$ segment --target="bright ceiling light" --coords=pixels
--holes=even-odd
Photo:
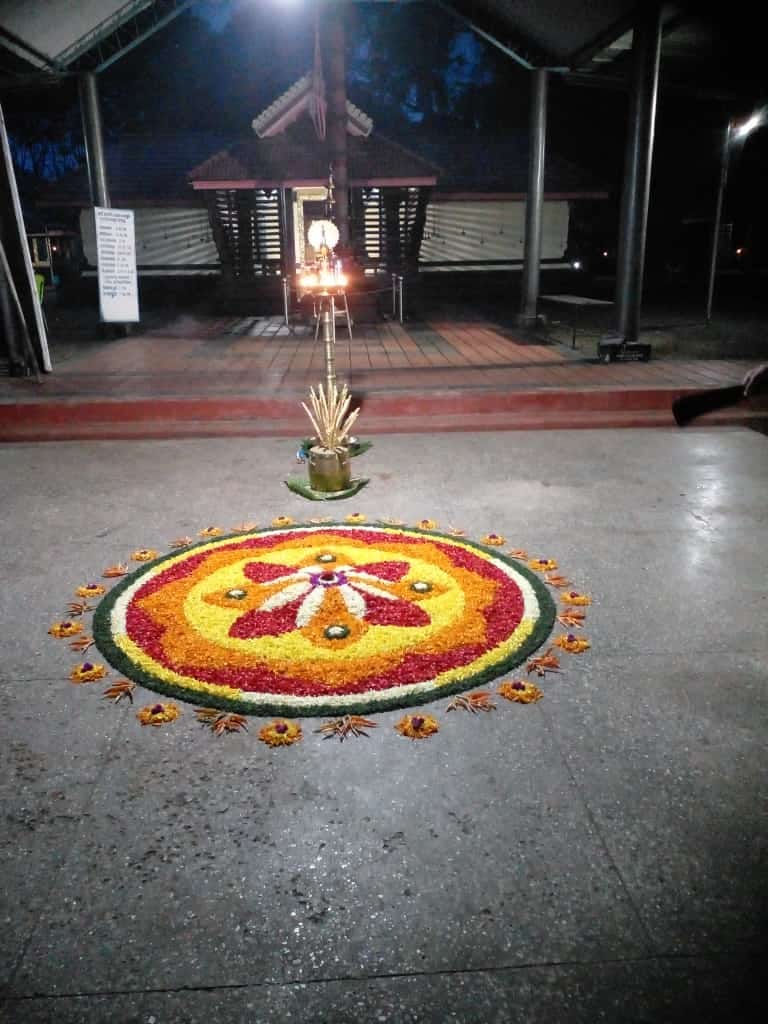
[[[743,139],[763,123],[765,116],[764,111],[758,111],[752,115],[743,123],[735,126],[733,134],[735,139]]]

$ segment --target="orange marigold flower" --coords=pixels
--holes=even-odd
[[[80,586],[76,589],[76,595],[82,597],[102,596],[106,591],[106,589],[103,585],[94,583],[88,583],[88,584]]]
[[[259,736],[260,740],[272,747],[290,745],[302,739],[302,730],[301,725],[291,720],[277,719],[260,729]]]
[[[70,680],[75,683],[86,683],[99,680],[105,677],[107,673],[104,665],[87,662],[83,662],[73,668],[70,672]]]
[[[394,727],[400,734],[414,740],[426,738],[439,731],[439,726],[437,721],[432,716],[426,715],[405,715]]]
[[[562,593],[560,595],[562,603],[580,606],[586,606],[591,604],[591,597],[586,594],[572,591]]]
[[[528,567],[533,570],[538,571],[550,571],[558,568],[557,562],[553,559],[541,558],[533,559],[528,562]]]
[[[591,644],[586,638],[577,636],[574,634],[570,633],[559,636],[554,640],[554,644],[564,650],[570,653],[580,653],[590,648]]]
[[[495,546],[500,546],[506,543],[506,539],[502,536],[495,533],[489,533],[482,538],[482,543],[486,545]]]
[[[155,549],[141,548],[131,553],[131,559],[138,562],[143,562],[152,560],[157,557],[158,553]]]
[[[221,536],[223,532],[222,528],[215,526],[209,526],[199,531],[199,536],[202,538],[207,538]]]
[[[83,628],[81,623],[69,621],[62,621],[54,624],[48,631],[49,634],[58,638],[70,637],[82,632]]]
[[[525,680],[513,680],[501,684],[498,689],[498,694],[510,701],[526,704],[538,701],[543,697],[542,691],[532,682]]]
[[[350,514],[345,517],[345,522],[351,524],[361,524],[366,522],[366,517],[364,514],[356,512]]]
[[[180,713],[177,704],[170,702],[144,706],[136,715],[142,725],[159,726],[173,721],[179,717]]]
[[[105,578],[115,578],[123,576],[127,574],[127,565],[121,562],[106,568],[101,575]]]
[[[271,523],[272,527],[278,528],[282,527],[286,527],[294,525],[295,521],[292,517],[285,515],[281,515],[274,518]]]
[[[436,529],[438,525],[437,521],[430,519],[426,518],[418,521],[417,526],[418,527],[424,530],[432,530]]]
[[[258,523],[254,521],[245,521],[232,527],[230,532],[236,534],[243,533],[247,533],[257,529]]]

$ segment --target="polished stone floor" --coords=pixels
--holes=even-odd
[[[9,1024],[353,1024],[366,1023],[664,1024],[762,1021],[762,964],[766,935],[768,620],[768,437],[744,427],[383,435],[360,463],[371,484],[355,498],[331,509],[416,520],[428,516],[478,537],[494,529],[528,552],[554,557],[573,582],[594,595],[587,622],[593,648],[541,682],[545,699],[531,706],[508,705],[489,715],[442,714],[439,736],[411,744],[391,729],[399,713],[381,714],[371,738],[326,743],[307,724],[301,745],[272,752],[250,732],[216,739],[202,732],[189,711],[168,729],[141,729],[130,706],[100,701],[101,687],[71,686],[66,673],[76,657],[45,632],[63,613],[75,587],[142,545],[163,549],[179,534],[287,513],[301,520],[325,511],[289,492],[281,480],[294,470],[295,438],[72,442],[0,445],[2,618],[0,1020]]]

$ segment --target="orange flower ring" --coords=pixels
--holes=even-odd
[[[553,598],[538,576],[496,550],[459,538],[408,527],[336,524],[261,530],[243,536],[215,538],[167,555],[125,577],[100,603],[93,618],[96,646],[117,671],[151,689],[177,699],[246,714],[297,717],[364,713],[421,704],[487,683],[528,659],[550,634],[556,614]]]

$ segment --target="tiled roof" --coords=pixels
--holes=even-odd
[[[526,136],[511,136],[501,139],[494,137],[469,137],[444,139],[439,141],[420,139],[415,147],[421,155],[430,160],[439,168],[438,191],[451,192],[465,191],[469,192],[526,193],[528,189],[529,144]],[[545,191],[551,193],[593,193],[606,191],[605,183],[597,180],[594,175],[547,149],[545,156]]]
[[[258,115],[251,123],[256,134],[260,137],[271,134],[270,128],[288,114],[292,107],[304,110],[308,96],[312,88],[312,75],[310,71],[297,81]],[[373,127],[372,119],[348,99],[346,105],[350,126],[356,134],[369,135]]]
[[[194,201],[191,181],[262,180],[266,181],[327,180],[330,160],[326,144],[318,142],[309,119],[301,120],[276,137],[259,139],[252,135],[230,145],[231,139],[209,133],[127,136],[106,146],[107,170],[111,202],[115,206],[133,206]],[[407,148],[375,132],[366,138],[348,135],[349,180],[398,181],[436,179],[439,192],[527,192],[528,147],[526,138],[492,139],[452,139],[429,143],[415,129]],[[550,151],[546,153],[545,188],[548,193],[586,193],[604,189],[602,182]],[[83,168],[41,188],[37,205],[52,206],[63,204],[90,205],[87,174]]]
[[[130,206],[145,203],[171,203],[191,200],[191,191],[187,175],[188,169],[227,143],[227,138],[211,133],[187,133],[176,135],[128,135],[115,142],[107,143],[105,147],[108,186],[112,205],[118,207],[122,205]],[[46,205],[69,204],[87,205],[91,202],[86,168],[82,168],[42,187],[38,202]]]
[[[189,172],[189,179],[194,182],[236,181],[240,180],[270,183],[301,181],[325,182],[328,178],[330,159],[327,141],[318,141],[310,121],[305,120],[291,126],[282,134],[263,138],[249,137],[215,154]],[[347,136],[348,156],[348,174],[350,181],[398,181],[436,179],[436,168],[431,162],[374,132],[366,138],[351,135]]]

